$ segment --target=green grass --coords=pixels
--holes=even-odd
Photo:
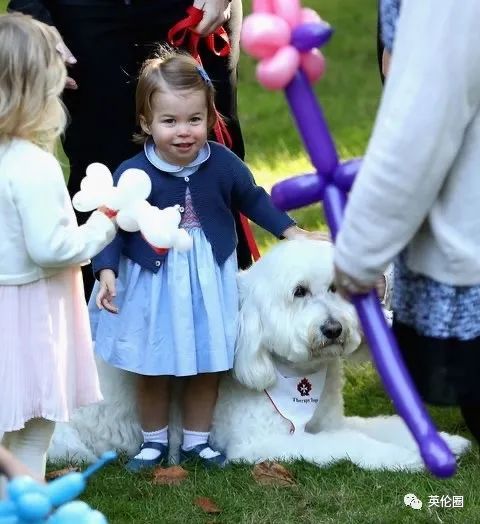
[[[479,523],[478,465],[479,456],[477,451],[472,451],[460,460],[459,471],[453,479],[441,480],[424,473],[367,472],[345,461],[327,468],[318,468],[308,463],[300,461],[287,465],[297,482],[291,487],[271,487],[257,485],[251,474],[252,466],[236,465],[226,471],[210,472],[189,467],[189,477],[182,485],[175,487],[153,485],[149,473],[134,477],[115,466],[110,466],[95,476],[87,490],[85,500],[105,513],[115,523],[139,523],[241,524],[302,524],[337,523],[345,524],[448,523]],[[393,413],[390,402],[382,391],[377,377],[369,365],[360,369],[348,368],[345,396],[347,414],[370,416]],[[456,409],[434,409],[430,412],[442,429],[448,432],[466,434]],[[428,508],[429,497],[435,495],[464,496],[464,508]],[[216,515],[206,515],[193,503],[197,496],[210,497],[223,512]],[[425,503],[421,511],[405,507],[403,501],[404,494],[414,492]]]
[[[91,480],[84,499],[105,513],[112,523],[125,523],[254,524],[367,523],[371,524],[410,523],[474,523],[480,521],[478,487],[480,480],[478,451],[472,451],[460,460],[458,473],[453,479],[439,480],[426,473],[413,474],[364,471],[346,462],[327,468],[320,468],[301,462],[289,465],[297,484],[289,488],[261,487],[253,481],[250,466],[236,466],[224,472],[208,472],[192,469],[188,480],[179,487],[153,486],[148,476],[130,476],[118,465],[109,466]],[[303,4],[315,8],[336,30],[334,37],[325,50],[328,72],[316,89],[340,153],[343,158],[364,154],[380,93],[375,47],[376,4],[375,0],[306,0]],[[247,148],[247,161],[261,184],[270,187],[277,179],[311,170],[282,94],[262,91],[254,80],[254,62],[243,55],[240,65],[239,111]],[[350,415],[370,416],[393,413],[392,407],[371,367],[366,366],[358,370],[348,370],[345,391],[346,412]],[[438,426],[444,431],[468,435],[456,409],[432,409],[431,413]],[[293,213],[301,225],[308,228],[324,228],[324,221],[320,206],[316,205]],[[464,508],[427,508],[427,500],[434,495],[464,496]],[[217,515],[206,515],[192,503],[196,496],[211,497],[223,511]],[[420,512],[404,506],[403,496],[412,491],[425,503]],[[256,230],[262,250],[274,241],[271,236]],[[0,11],[5,5],[5,0],[0,0]],[[245,10],[249,12],[249,2],[244,2]]]

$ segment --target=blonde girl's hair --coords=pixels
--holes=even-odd
[[[28,16],[17,13],[0,15],[0,142],[8,141],[14,138],[21,138],[32,142],[44,149],[52,151],[57,137],[62,133],[66,124],[66,113],[59,97],[65,85],[66,71],[62,58],[55,48],[59,41],[58,33],[52,28]]]
[[[136,91],[136,121],[141,130],[133,136],[133,141],[138,144],[143,144],[150,136],[142,130],[139,124],[142,116],[148,125],[152,123],[153,113],[152,100],[155,93],[170,91],[201,91],[205,93],[207,108],[207,127],[210,132],[217,120],[217,115],[214,103],[215,92],[212,83],[205,72],[189,54],[164,46],[159,48],[155,56],[145,61],[140,71]]]

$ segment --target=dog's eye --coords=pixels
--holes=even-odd
[[[331,283],[328,289],[328,291],[332,293],[336,293],[337,289],[334,283]]]
[[[308,293],[309,295],[309,289],[304,286],[300,285],[298,285],[295,289],[293,295],[294,293],[294,297],[300,298],[298,297],[305,297]]]

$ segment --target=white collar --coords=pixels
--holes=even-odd
[[[155,144],[151,138],[144,143],[144,151],[147,158],[153,166],[162,171],[172,173],[177,173],[188,168],[197,167],[208,159],[211,153],[208,141],[199,151],[196,157],[192,162],[185,166],[181,166],[169,163],[158,155],[155,149]]]

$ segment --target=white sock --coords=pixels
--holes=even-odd
[[[186,451],[190,450],[198,445],[207,443],[209,438],[210,432],[200,432],[184,429],[183,430],[183,438],[182,449]]]
[[[150,432],[142,431],[144,442],[155,442],[160,443],[166,445],[168,444],[168,425],[165,427],[155,431]],[[136,459],[151,460],[156,459],[162,453],[158,450],[149,448],[147,448],[140,451],[135,457]]]

